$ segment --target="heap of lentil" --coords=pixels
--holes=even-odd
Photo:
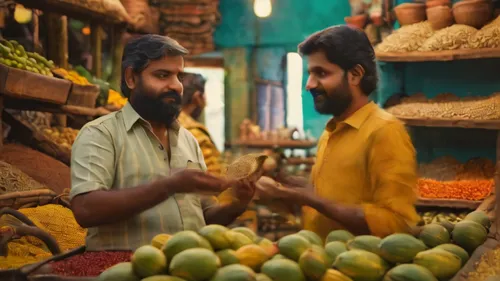
[[[90,277],[99,276],[104,271],[110,267],[122,262],[130,262],[132,253],[131,251],[103,251],[101,252],[87,252],[61,261],[55,262],[51,264],[52,268],[54,274],[65,276],[84,277]]]

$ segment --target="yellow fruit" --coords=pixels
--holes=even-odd
[[[158,234],[152,239],[151,244],[151,245],[155,247],[155,248],[162,249],[163,247],[171,237],[171,235],[167,234]]]
[[[255,271],[260,271],[260,268],[264,262],[265,262],[270,258],[267,253],[263,248],[259,246],[254,244],[250,244],[240,248],[236,251],[236,255],[240,262],[240,264],[245,265],[251,268]]]

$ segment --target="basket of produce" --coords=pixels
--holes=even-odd
[[[65,104],[71,87],[71,83],[62,79],[53,78],[51,70],[54,66],[52,61],[48,61],[43,57],[37,53],[25,52],[23,46],[13,40],[9,41],[0,39],[0,91],[7,96],[12,96],[18,98],[27,98],[59,104]],[[39,86],[44,84],[44,88]]]
[[[86,78],[80,75],[75,71],[72,70],[68,71],[62,68],[58,68],[53,70],[56,75],[69,81],[73,82],[67,101],[67,105],[73,105],[86,107],[95,108],[97,98],[100,92],[99,86],[91,84]]]
[[[27,145],[32,146],[54,158],[59,160],[65,164],[70,165],[71,155],[71,147],[78,133],[78,130],[66,127],[51,127],[49,122],[42,125],[38,124],[45,121],[33,121],[33,119],[44,119],[43,114],[39,114],[35,112],[17,111],[10,110],[8,111],[4,111],[3,117],[5,122],[12,125],[15,129],[12,133],[16,135]]]

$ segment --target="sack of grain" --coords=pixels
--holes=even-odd
[[[130,16],[125,9],[119,0],[101,0],[102,2],[102,6],[106,13],[111,14],[117,16],[120,20],[128,23],[132,23],[132,20]]]

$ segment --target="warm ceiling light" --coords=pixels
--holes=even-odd
[[[272,11],[272,7],[271,0],[254,0],[254,12],[256,15],[257,16],[261,18],[265,18],[271,15]]]

